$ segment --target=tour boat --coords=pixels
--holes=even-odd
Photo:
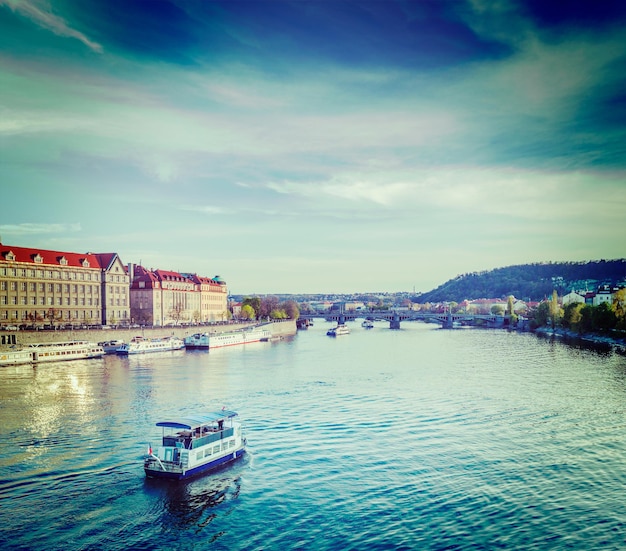
[[[153,449],[150,444],[144,463],[145,476],[178,480],[186,479],[203,473],[241,457],[245,453],[246,440],[243,435],[241,422],[235,420],[238,414],[230,409],[176,418],[172,418],[157,422],[155,426],[162,427],[162,436],[161,445]]]
[[[62,361],[78,359],[87,359],[100,357],[104,355],[104,351],[101,346],[91,342],[85,341],[69,341],[65,342],[39,343],[31,343],[18,348],[7,349],[0,351],[0,365],[12,365],[30,363],[38,363],[56,361]]]
[[[346,335],[350,333],[350,331],[346,324],[342,323],[337,323],[339,324],[335,327],[326,332],[329,337],[330,336],[336,337],[337,336]]]
[[[362,322],[362,327],[368,329],[370,329],[374,327],[374,324],[372,320],[367,319]]]
[[[238,345],[270,340],[272,336],[271,331],[261,326],[257,326],[228,332],[197,333],[184,338],[184,343],[187,348],[194,349],[207,349]]]
[[[119,348],[124,344],[123,340],[114,339],[116,340],[111,340],[98,343],[99,345],[103,347],[105,354],[112,354],[116,353]]]
[[[142,337],[135,337],[128,343],[124,343],[117,349],[117,353],[121,355],[127,355],[148,353],[178,350],[185,347],[184,341],[176,337],[172,336],[171,337],[167,337],[151,339],[145,339]]]
[[[0,366],[15,365],[32,363],[33,354],[31,350],[20,347],[14,347],[6,349],[0,349]]]

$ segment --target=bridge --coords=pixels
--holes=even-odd
[[[500,315],[459,313],[444,312],[440,313],[427,313],[412,311],[356,311],[352,312],[338,312],[307,314],[301,313],[298,322],[298,327],[307,325],[307,321],[316,318],[322,318],[328,321],[353,321],[358,318],[365,318],[388,321],[391,329],[399,329],[402,321],[420,321],[432,323],[438,323],[444,328],[452,328],[465,325],[466,326],[503,327],[506,323],[507,317]]]

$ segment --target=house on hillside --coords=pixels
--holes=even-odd
[[[563,307],[567,306],[568,304],[575,303],[585,303],[585,296],[574,291],[570,292],[562,297],[562,301]]]

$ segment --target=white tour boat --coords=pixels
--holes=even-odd
[[[12,347],[10,348],[6,348],[0,349],[0,366],[16,365],[32,363],[33,354],[31,350],[20,347]]]
[[[184,339],[184,343],[187,348],[194,349],[207,349],[238,345],[270,340],[273,337],[271,331],[261,326],[255,326],[234,331],[205,333],[197,333],[189,336]]]
[[[372,320],[366,319],[362,322],[362,327],[368,329],[370,329],[374,327],[374,324]]]
[[[142,337],[135,337],[128,343],[124,343],[117,349],[117,353],[121,355],[143,354],[147,353],[178,350],[185,347],[184,341],[176,337],[172,336],[171,337],[167,337],[151,339],[145,339]]]
[[[163,430],[161,445],[153,449],[150,444],[144,463],[145,476],[179,480],[189,478],[210,470],[240,457],[245,453],[246,440],[243,435],[241,422],[235,420],[238,414],[233,411],[224,410],[216,412],[212,412],[159,421],[155,424]]]
[[[339,324],[335,327],[327,331],[327,335],[335,337],[338,336],[346,335],[350,333],[349,329],[345,323],[337,323]]]
[[[0,365],[12,365],[30,363],[38,363],[56,361],[62,361],[78,359],[87,359],[100,357],[104,355],[104,350],[100,345],[86,341],[68,341],[66,342],[38,343],[33,343],[9,349],[4,349],[0,351]]]

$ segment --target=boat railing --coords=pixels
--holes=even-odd
[[[234,429],[231,427],[222,430],[206,434],[205,436],[195,438],[192,442],[192,448],[197,448],[208,444],[218,440],[232,436],[234,433]]]

